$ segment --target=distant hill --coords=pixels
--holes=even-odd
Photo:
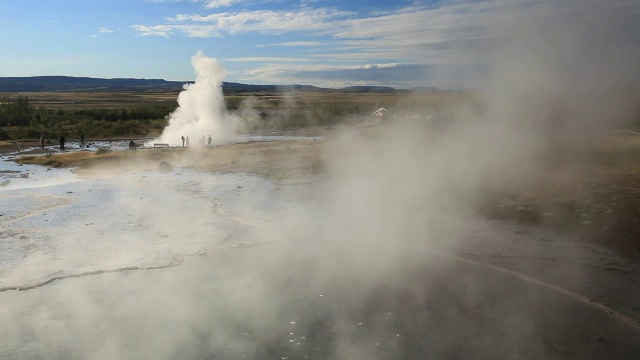
[[[111,79],[82,77],[54,76],[38,76],[34,77],[0,77],[0,92],[67,92],[88,91],[92,92],[125,91],[147,91],[151,92],[180,91],[188,81],[169,81],[161,79],[149,79],[115,78]],[[405,92],[409,90],[398,90],[391,87],[379,86],[351,86],[340,89],[321,88],[309,85],[255,85],[227,82],[223,82],[223,90],[226,94],[243,93],[275,93],[299,91],[304,92],[322,92],[326,93],[337,92],[362,93],[384,93]],[[438,90],[434,88],[418,88],[422,91],[429,89]]]
[[[250,93],[267,92],[272,93],[297,91],[316,92],[322,92],[331,90],[308,85],[254,85],[237,83],[227,82],[223,82],[223,91],[226,93]]]
[[[35,77],[0,77],[0,91],[5,92],[33,92],[56,91],[117,91],[128,90],[151,91],[169,91],[182,89],[184,83],[180,82],[168,81],[160,79],[135,79],[121,78],[109,79],[82,77],[52,76],[39,76]]]
[[[391,87],[375,86],[350,86],[342,89],[341,90],[345,92],[366,93],[381,93],[394,92],[397,90]]]

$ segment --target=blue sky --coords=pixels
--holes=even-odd
[[[189,60],[198,50],[221,61],[228,72],[226,80],[254,84],[307,84],[336,87],[363,84],[387,85],[403,87],[434,84],[433,70],[448,62],[456,43],[467,36],[464,29],[456,30],[455,18],[461,19],[465,13],[477,11],[477,1],[455,1],[307,0],[299,1],[265,0],[0,0],[0,32],[3,38],[0,56],[0,76],[25,76],[56,75],[102,77],[161,78],[169,80],[192,80],[194,76]]]
[[[0,76],[65,75],[69,76],[151,78],[185,81],[195,78],[189,59],[200,49],[206,56],[219,59],[227,70],[226,81],[256,84],[308,84],[332,87],[369,84],[408,87],[419,85],[449,87],[464,86],[466,70],[478,68],[474,52],[481,52],[487,37],[488,14],[507,7],[524,7],[533,0],[494,1],[490,0],[343,0],[94,0],[0,0],[0,31],[3,40],[0,55]]]

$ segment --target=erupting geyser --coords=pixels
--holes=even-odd
[[[207,138],[210,134],[215,145],[232,141],[236,133],[235,119],[227,114],[222,91],[222,82],[226,74],[224,67],[216,59],[207,57],[199,50],[192,58],[191,62],[196,74],[195,83],[185,85],[178,98],[178,107],[169,117],[169,123],[159,138],[153,141],[172,144],[181,143],[181,136],[190,137],[192,147],[203,134]]]

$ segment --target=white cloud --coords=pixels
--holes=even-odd
[[[153,25],[149,26],[145,25],[132,25],[131,27],[135,30],[139,32],[143,36],[154,36],[169,37],[169,35],[173,33],[173,26],[167,25]]]
[[[315,47],[327,45],[329,44],[327,42],[315,41],[296,41],[294,42],[288,42],[269,44],[271,46],[279,46],[298,47]]]
[[[243,80],[251,82],[282,83],[300,82],[317,84],[321,86],[338,87],[346,84],[379,85],[384,78],[390,79],[387,84],[399,87],[408,87],[415,86],[417,78],[425,78],[429,68],[423,65],[389,63],[387,64],[337,65],[327,65],[317,64],[303,65],[281,64],[267,64],[245,72]]]
[[[115,31],[113,30],[108,28],[102,27],[100,28],[99,29],[99,33],[112,33]]]
[[[421,8],[402,9],[394,13],[373,17],[346,20],[334,33],[334,37],[345,50],[353,49],[375,53],[381,53],[386,51],[423,52],[430,51],[444,53],[453,53],[457,50],[462,49],[466,51],[472,46],[480,46],[488,37],[487,30],[488,26],[486,12],[497,12],[497,3],[493,1],[483,1],[465,2],[457,1],[450,4],[432,8],[425,7]]]
[[[267,10],[247,11],[232,13],[218,13],[206,15],[180,14],[168,20],[172,24],[182,24],[186,23],[197,24],[207,23],[228,34],[235,34],[252,32],[274,34],[280,34],[294,32],[317,33],[326,33],[337,25],[339,20],[349,16],[350,12],[322,8],[318,9],[305,9],[290,11],[279,11]]]
[[[270,45],[295,47],[334,46],[337,50],[348,53],[382,53],[390,51],[410,53],[415,51],[454,52],[486,37],[486,12],[496,12],[504,3],[497,1],[462,1],[458,0],[439,6],[422,6],[418,3],[392,12],[356,18],[358,14],[337,9],[320,7],[314,8],[309,5],[291,10],[262,10],[205,14],[180,14],[168,19],[168,23],[159,25],[138,25],[134,27],[143,35],[167,36],[180,34],[193,37],[196,32],[199,37],[229,35],[247,33],[280,34],[293,33],[306,36],[323,37],[330,36],[330,40],[316,40],[284,42]],[[208,2],[208,6],[228,4],[239,0],[216,0]],[[514,0],[516,4],[528,0]],[[203,26],[203,30],[195,31]]]
[[[213,8],[224,7],[229,6],[242,1],[243,0],[207,0],[206,3],[208,3],[204,6],[207,8]]]
[[[178,25],[175,29],[187,35],[188,37],[197,38],[220,37],[221,35],[217,28],[215,26],[199,25]]]
[[[235,58],[225,59],[225,61],[248,62],[304,62],[309,60],[304,58],[281,57],[243,57],[241,58]]]
[[[497,33],[496,29],[509,28],[508,24],[516,24],[532,17],[541,19],[552,18],[557,19],[581,8],[578,0],[559,1],[555,0],[443,0],[435,3],[419,1],[410,2],[408,6],[374,13],[357,13],[322,6],[325,2],[305,2],[303,6],[295,5],[283,10],[264,10],[187,14],[180,14],[167,19],[165,24],[151,25],[135,25],[135,29],[142,35],[170,36],[181,35],[190,37],[231,36],[239,34],[296,35],[295,41],[256,45],[261,48],[268,46],[300,48],[308,59],[320,59],[328,64],[363,64],[387,63],[424,64],[442,66],[446,64],[465,64],[474,66],[478,58],[491,53],[508,34]],[[246,74],[247,76],[281,81],[295,72],[282,63],[272,66],[264,66]],[[326,70],[326,75],[345,73],[349,76],[363,72],[341,68]],[[295,74],[313,77],[321,71],[301,70]],[[207,5],[222,5],[236,0],[207,1]],[[637,0],[620,0],[615,4],[632,3]],[[408,69],[399,65],[396,70]]]
[[[158,36],[167,38],[176,33],[181,33],[188,37],[197,38],[220,37],[221,35],[215,26],[205,25],[155,25],[151,26],[141,25],[134,25],[131,27],[143,36]]]
[[[425,55],[420,51],[385,51],[383,52],[358,52],[336,53],[310,54],[309,57],[322,59],[343,60],[360,60],[383,59],[397,59],[418,58]]]

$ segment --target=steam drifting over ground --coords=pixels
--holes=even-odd
[[[318,146],[317,158],[293,158],[306,173],[272,182],[249,175],[225,176],[201,169],[182,154],[169,159],[178,169],[170,175],[145,170],[157,164],[142,163],[128,174],[105,172],[76,184],[65,183],[2,194],[4,202],[22,202],[24,209],[3,220],[3,234],[27,253],[23,262],[3,272],[3,285],[19,287],[22,281],[102,270],[124,270],[90,276],[69,277],[23,293],[6,289],[0,295],[0,337],[7,340],[0,353],[9,357],[108,358],[342,358],[365,359],[416,358],[636,358],[640,352],[638,329],[581,298],[609,287],[636,287],[639,273],[617,255],[567,239],[486,221],[473,208],[487,186],[497,183],[515,187],[540,175],[539,161],[559,134],[572,133],[587,126],[617,123],[629,116],[632,106],[612,90],[638,84],[634,68],[639,53],[623,27],[637,11],[636,2],[565,1],[560,5],[527,3],[527,17],[513,16],[495,27],[502,37],[492,78],[476,107],[453,109],[450,118],[424,122],[426,116],[391,120],[378,127],[343,129],[325,143],[286,143],[293,154]],[[196,83],[186,87],[160,141],[174,143],[190,133],[192,147],[200,133],[226,142],[234,136],[235,122],[225,113],[220,86],[224,71],[219,63],[198,53],[192,60],[197,73]],[[271,159],[278,145],[255,155],[255,162],[268,162],[275,172],[285,165]],[[133,270],[174,263],[177,258],[181,266],[151,271]],[[605,268],[615,262],[626,277],[614,277]],[[321,177],[306,163],[324,159]],[[513,276],[510,271],[528,274],[540,281],[532,281],[526,276]],[[498,262],[503,271],[491,267]]]

